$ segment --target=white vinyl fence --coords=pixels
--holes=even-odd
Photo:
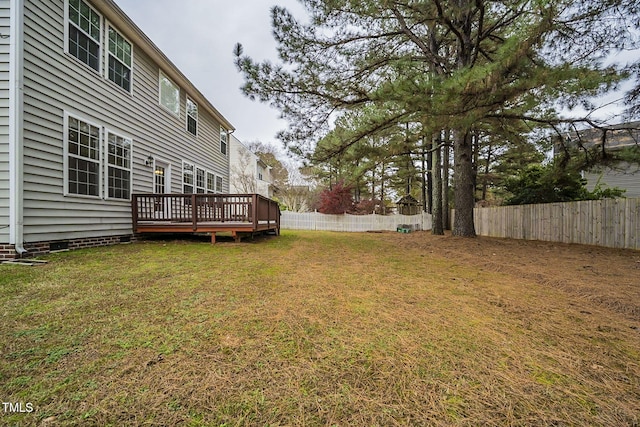
[[[589,201],[481,208],[474,209],[474,222],[477,235],[520,239],[585,244],[619,248],[640,249],[640,198],[628,198],[624,199],[609,199]]]
[[[348,214],[340,215],[331,215],[314,212],[306,213],[299,213],[287,211],[283,211],[281,217],[281,228],[286,229],[335,231],[350,232],[383,231],[395,231],[399,225],[409,225],[415,230],[431,230],[431,215],[424,213],[416,215],[352,215]]]

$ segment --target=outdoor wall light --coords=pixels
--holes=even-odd
[[[153,165],[154,159],[150,154],[145,161],[146,166],[150,166],[149,167]]]

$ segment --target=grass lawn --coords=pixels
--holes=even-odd
[[[638,426],[640,422],[640,253],[492,239],[458,239],[419,233],[350,234],[284,231],[282,237],[213,245],[202,240],[151,241],[49,255],[45,267],[0,266],[0,398],[5,402],[32,404],[33,412],[0,414],[1,425],[182,425],[186,426],[299,425],[561,426]],[[557,275],[547,269],[560,258],[564,265]],[[595,262],[605,262],[601,272]]]

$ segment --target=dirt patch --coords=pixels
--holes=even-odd
[[[516,240],[481,237],[471,239],[454,237],[449,234],[442,236],[433,236],[428,231],[408,234],[390,233],[385,235],[400,247],[413,248],[421,248],[434,257],[443,258],[481,270],[506,273],[513,277],[529,280],[541,285],[551,286],[565,291],[623,315],[630,320],[640,321],[640,251],[626,250],[583,245],[575,245],[549,242]]]

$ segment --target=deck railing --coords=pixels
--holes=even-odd
[[[133,194],[132,199],[132,220],[134,230],[138,230],[138,225],[151,224],[169,226],[173,224],[183,226],[191,222],[194,231],[206,224],[215,224],[232,226],[235,224],[252,225],[254,230],[262,228],[279,229],[280,221],[280,211],[277,202],[257,194]]]

